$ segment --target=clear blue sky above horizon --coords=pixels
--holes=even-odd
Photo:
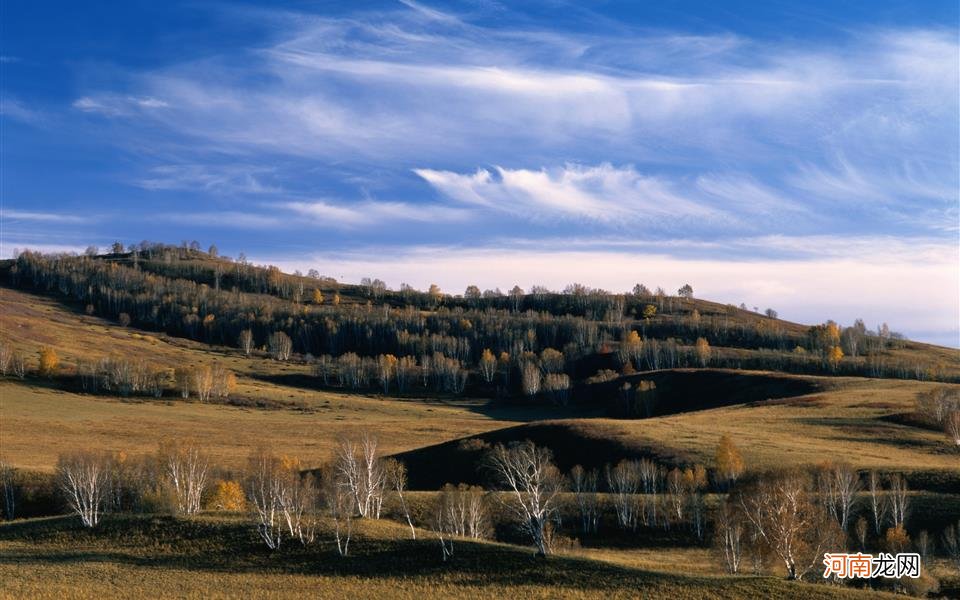
[[[960,347],[960,174],[960,59],[958,2],[529,2],[519,6],[493,1],[224,3],[220,2],[4,2],[0,16],[0,63],[2,148],[0,253],[8,257],[17,247],[70,252],[116,240],[215,243],[222,253],[355,281],[366,276],[459,292],[470,282],[488,288],[540,283],[557,288],[574,281],[619,292],[640,282],[673,290],[689,281],[699,297],[778,310],[782,317],[801,322],[885,322],[914,339]]]

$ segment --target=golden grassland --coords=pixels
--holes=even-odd
[[[710,464],[720,437],[729,434],[739,445],[749,466],[760,468],[770,468],[787,465],[814,465],[827,461],[846,461],[858,468],[899,469],[939,469],[960,472],[960,452],[950,446],[944,433],[895,422],[888,417],[913,411],[916,394],[937,384],[910,381],[851,378],[835,378],[825,391],[778,401],[744,404],[640,420],[582,419],[567,421],[575,427],[599,430],[595,433],[609,439],[624,439],[627,444],[660,448],[695,462]]]
[[[134,454],[154,452],[161,440],[169,437],[198,439],[217,466],[237,470],[260,443],[276,453],[297,456],[309,467],[327,460],[339,434],[365,429],[376,432],[386,453],[402,452],[511,427],[519,438],[543,425],[558,425],[576,435],[575,452],[589,455],[592,440],[615,441],[625,449],[652,450],[681,462],[711,464],[720,435],[733,436],[751,468],[817,464],[829,460],[845,460],[859,468],[960,474],[960,452],[939,432],[903,424],[893,417],[912,411],[916,394],[934,385],[915,381],[809,377],[820,390],[806,395],[638,420],[598,419],[596,411],[573,408],[498,405],[485,400],[387,397],[316,389],[304,384],[307,366],[242,355],[239,351],[116,326],[113,322],[79,313],[50,299],[0,287],[0,337],[34,361],[40,345],[56,347],[65,372],[71,372],[77,360],[116,354],[165,366],[218,363],[238,374],[237,405],[206,404],[174,398],[132,399],[75,393],[38,378],[0,380],[0,457],[25,470],[52,471],[60,453],[77,449],[106,449]],[[534,557],[530,550],[500,543],[459,541],[453,562],[442,563],[438,546],[426,530],[416,542],[406,539],[408,528],[393,522],[358,522],[353,557],[343,559],[333,552],[330,531],[321,527],[321,542],[304,550],[294,543],[271,555],[258,541],[250,522],[240,516],[208,514],[195,518],[112,515],[95,531],[83,530],[73,517],[59,517],[0,524],[0,598],[242,597],[563,598],[867,598],[878,594],[831,586],[790,583],[774,577],[721,577],[712,550],[699,546],[578,548],[545,561]],[[937,494],[934,486],[914,498],[915,511],[944,522],[960,513],[960,495]],[[946,357],[957,358],[954,350],[932,349]]]
[[[51,471],[60,453],[80,449],[122,451],[133,454],[154,452],[164,438],[196,439],[209,452],[214,463],[225,468],[237,468],[243,465],[250,452],[261,444],[280,454],[299,457],[306,465],[318,465],[326,460],[339,435],[363,428],[376,432],[386,452],[395,452],[503,426],[510,423],[488,417],[472,410],[470,404],[395,402],[333,394],[320,394],[310,402],[311,410],[305,412],[286,409],[266,410],[176,401],[123,401],[114,398],[77,394],[14,382],[0,382],[0,454],[14,466],[31,470]]]
[[[164,437],[196,438],[209,450],[215,463],[232,469],[241,466],[252,449],[262,443],[278,452],[298,457],[309,465],[325,461],[339,434],[363,428],[377,432],[385,452],[397,452],[534,419],[540,411],[521,407],[491,408],[486,400],[411,399],[322,391],[274,382],[282,377],[307,375],[307,366],[243,356],[240,352],[121,327],[105,320],[76,313],[47,298],[0,287],[0,332],[7,343],[27,354],[28,360],[35,362],[37,349],[44,344],[57,349],[63,370],[69,372],[78,359],[119,355],[170,367],[218,362],[238,374],[235,397],[242,406],[204,404],[178,399],[121,398],[68,392],[38,379],[0,381],[0,455],[20,469],[52,470],[60,452],[83,448],[125,451],[129,453],[153,452]],[[251,408],[259,403],[273,409]]]
[[[32,362],[39,345],[57,347],[65,372],[78,360],[116,354],[168,366],[217,362],[239,374],[235,396],[242,406],[204,404],[176,399],[128,399],[72,393],[37,380],[0,382],[0,455],[21,469],[51,470],[60,452],[82,448],[121,450],[131,453],[152,452],[165,436],[199,438],[220,466],[238,468],[255,445],[266,444],[277,452],[296,456],[309,465],[325,461],[338,435],[362,428],[376,431],[386,453],[405,451],[538,419],[559,419],[585,439],[615,440],[627,447],[657,448],[660,454],[709,465],[721,434],[731,435],[741,448],[750,466],[763,468],[793,464],[815,464],[828,460],[845,460],[860,468],[960,471],[960,453],[949,446],[943,433],[894,422],[889,416],[912,411],[915,395],[935,384],[914,381],[855,378],[804,378],[819,382],[820,392],[777,401],[742,404],[641,420],[581,419],[584,410],[494,405],[484,400],[400,399],[309,388],[296,379],[307,374],[307,366],[269,360],[261,356],[245,357],[239,351],[121,327],[103,319],[83,315],[48,298],[0,287],[0,332],[4,340],[27,354]],[[253,408],[259,403],[274,409]]]
[[[84,530],[69,516],[0,525],[0,598],[119,598],[142,597],[214,598],[359,597],[422,598],[726,598],[750,597],[815,599],[885,597],[877,593],[825,585],[789,582],[773,577],[731,577],[690,574],[669,574],[626,565],[607,556],[597,561],[591,553],[537,559],[529,549],[494,542],[456,541],[454,558],[444,564],[438,546],[427,531],[421,531],[418,541],[409,540],[406,526],[387,521],[357,521],[349,558],[334,553],[328,524],[321,524],[319,542],[305,548],[293,542],[273,554],[260,544],[252,527],[240,517],[208,515],[183,520],[165,516],[113,516],[94,530]],[[672,559],[685,558],[672,552]]]

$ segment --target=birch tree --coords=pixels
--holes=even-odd
[[[716,452],[715,464],[718,478],[725,486],[732,485],[745,470],[744,461],[742,455],[730,436],[722,434]]]
[[[11,520],[15,518],[16,512],[16,470],[9,464],[6,461],[0,460],[0,494],[2,494],[2,500],[3,518],[6,520]]]
[[[302,476],[302,467],[299,459],[283,456],[280,461],[280,470],[279,477],[280,483],[277,501],[289,536],[299,541],[303,545],[314,542],[315,533],[315,514],[317,495],[313,475]]]
[[[407,475],[406,466],[401,462],[392,458],[384,461],[384,469],[388,484],[397,495],[399,501],[405,518],[410,528],[412,539],[416,540],[416,530],[413,524],[409,508],[404,497],[404,493],[407,483]]]
[[[623,529],[636,529],[638,515],[637,496],[640,489],[640,479],[639,462],[630,460],[623,460],[613,467],[607,466],[605,471],[607,484],[612,496],[618,523]]]
[[[889,496],[890,510],[892,523],[894,528],[903,527],[908,510],[908,502],[909,500],[907,484],[905,478],[899,474],[894,474],[889,479]]]
[[[245,355],[249,356],[252,352],[254,345],[254,339],[252,330],[248,329],[245,329],[240,332],[238,339],[239,346]]]
[[[843,530],[847,531],[850,514],[860,488],[860,480],[857,472],[851,465],[844,463],[827,465],[819,471],[817,479],[818,489],[821,496],[821,501],[835,519]]]
[[[329,465],[323,469],[321,480],[321,493],[327,513],[334,523],[334,536],[338,554],[342,557],[348,556],[353,527],[353,520],[355,505],[355,499],[350,490],[343,485],[337,469],[334,465]]]
[[[340,486],[347,490],[353,499],[356,511],[361,517],[378,519],[381,511],[384,489],[387,483],[387,478],[383,463],[378,452],[377,438],[368,433],[362,433],[359,441],[347,437],[341,438],[335,453],[334,468]]]
[[[160,461],[164,466],[166,478],[175,499],[177,512],[188,515],[196,514],[201,508],[201,501],[203,493],[206,488],[209,465],[208,457],[195,445],[191,443],[181,445],[173,441],[162,446],[160,450]]]
[[[599,513],[599,497],[597,493],[598,481],[598,472],[594,470],[587,471],[581,465],[575,465],[570,473],[571,490],[574,494],[581,520],[581,531],[586,532],[596,532],[598,527]]]
[[[276,331],[269,336],[268,341],[268,348],[271,355],[275,360],[285,361],[290,358],[292,351],[292,340],[284,331]]]
[[[716,518],[716,528],[717,542],[720,547],[726,571],[731,574],[737,574],[741,567],[745,537],[745,528],[742,515],[738,508],[729,499],[720,505]]]
[[[960,447],[960,409],[954,410],[947,414],[944,420],[944,430],[947,435],[949,440],[956,446]]]
[[[248,502],[255,520],[258,533],[269,549],[276,550],[281,546],[283,531],[280,498],[283,488],[281,460],[260,448],[249,458],[245,484]]]
[[[99,523],[108,500],[110,483],[109,458],[101,453],[80,451],[60,455],[57,469],[58,481],[71,512],[78,514],[84,527],[94,527]]]
[[[867,490],[873,524],[875,534],[879,536],[882,530],[885,519],[886,507],[885,499],[882,494],[881,483],[879,474],[875,471],[870,471],[867,475]]]
[[[809,475],[799,471],[783,471],[765,475],[738,491],[737,500],[745,518],[751,525],[758,541],[766,546],[784,565],[788,579],[800,579],[821,561],[824,550],[843,546],[845,536],[819,505],[811,500],[812,488]]]
[[[509,493],[510,499],[504,503],[515,516],[522,530],[530,536],[539,556],[546,556],[550,551],[545,534],[547,524],[556,514],[558,497],[563,488],[563,477],[553,463],[549,449],[535,446],[530,440],[505,446],[500,443],[492,449],[488,456],[488,465]]]
[[[487,383],[492,383],[497,371],[497,361],[493,353],[490,349],[484,349],[480,359],[479,366],[483,380]]]

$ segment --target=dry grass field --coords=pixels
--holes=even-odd
[[[550,448],[563,471],[576,464],[597,467],[628,457],[651,456],[668,465],[712,464],[720,436],[732,436],[752,470],[844,460],[859,469],[907,473],[913,490],[910,528],[937,531],[960,516],[960,450],[947,444],[943,433],[909,424],[917,395],[937,384],[906,380],[803,376],[771,372],[691,370],[632,375],[682,379],[658,417],[616,420],[588,404],[567,408],[466,398],[385,396],[319,388],[303,363],[273,361],[259,351],[248,357],[237,350],[128,328],[78,311],[51,298],[0,287],[0,328],[4,341],[36,363],[39,345],[56,347],[65,379],[0,379],[0,458],[25,471],[52,472],[61,453],[81,449],[119,450],[131,455],[153,453],[166,438],[197,439],[220,469],[241,470],[250,452],[261,445],[315,467],[328,459],[339,435],[364,430],[376,432],[385,453],[400,455],[408,464],[412,489],[435,490],[448,481],[486,482],[475,468],[482,449],[495,442],[528,439]],[[880,594],[831,586],[790,583],[776,577],[720,577],[716,550],[701,543],[670,544],[634,534],[609,547],[588,543],[543,562],[527,548],[492,542],[458,541],[454,560],[444,564],[431,533],[423,530],[417,543],[405,539],[407,530],[393,521],[359,522],[354,556],[343,560],[332,550],[329,532],[321,530],[321,543],[306,549],[290,545],[279,553],[268,554],[245,517],[211,514],[183,520],[163,515],[112,515],[94,531],[83,530],[73,518],[34,519],[0,525],[0,598],[274,597],[521,598],[633,598],[641,590],[644,598],[867,598]],[[111,355],[147,360],[171,369],[179,365],[220,364],[237,374],[237,388],[229,403],[202,403],[170,395],[157,399],[79,393],[66,384],[78,361]],[[938,559],[929,568],[953,591],[958,581],[947,561]],[[410,498],[422,518],[435,498],[434,492],[412,492]]]
[[[80,358],[94,358],[114,354],[157,361],[170,368],[180,364],[221,363],[238,374],[237,406],[200,403],[171,398],[124,400],[60,390],[41,381],[0,381],[1,445],[3,458],[24,469],[52,470],[59,452],[77,448],[121,450],[131,453],[151,452],[165,436],[200,438],[218,463],[231,468],[240,467],[251,449],[261,443],[315,465],[325,460],[338,435],[362,428],[377,431],[386,452],[400,453],[540,419],[551,419],[551,433],[543,434],[544,421],[492,435],[539,441],[561,427],[587,445],[591,440],[618,445],[625,454],[652,454],[680,463],[710,464],[719,437],[727,433],[740,443],[748,465],[764,468],[789,464],[808,465],[839,459],[862,469],[937,470],[960,476],[960,452],[946,444],[942,433],[897,422],[894,416],[912,411],[916,394],[937,384],[903,380],[777,376],[815,382],[818,392],[770,402],[753,402],[639,420],[578,418],[584,409],[495,405],[488,401],[383,397],[277,383],[286,380],[296,383],[309,372],[306,366],[269,360],[261,356],[245,357],[239,351],[125,328],[103,319],[81,314],[48,298],[0,287],[0,332],[15,346],[31,353],[43,343],[57,348],[66,371]],[[581,445],[543,439],[558,448],[576,448],[586,460],[557,456],[560,463],[590,462],[590,452]]]
[[[419,541],[410,541],[406,527],[386,521],[358,523],[351,557],[338,557],[328,543],[304,548],[293,544],[273,554],[266,551],[246,524],[234,517],[208,516],[190,519],[147,517],[115,517],[93,531],[83,530],[66,517],[0,525],[0,598],[119,598],[142,597],[219,598],[367,597],[413,598],[596,598],[705,599],[760,597],[775,599],[860,599],[892,596],[831,586],[794,583],[775,578],[702,576],[696,568],[684,576],[645,569],[655,560],[638,558],[626,561],[612,553],[564,555],[545,560],[534,557],[528,549],[488,542],[456,541],[453,559],[443,563],[437,543],[424,530]],[[683,558],[669,552],[663,560]]]
[[[123,400],[113,396],[72,393],[35,379],[22,382],[11,378],[0,382],[0,455],[19,468],[51,471],[59,453],[80,448],[115,450],[130,453],[152,452],[165,437],[198,438],[218,463],[229,468],[241,467],[250,451],[260,443],[314,465],[326,460],[339,434],[361,429],[376,431],[385,451],[394,453],[538,418],[539,410],[522,407],[491,408],[487,400],[386,398],[374,395],[341,393],[273,383],[276,378],[307,375],[307,366],[277,362],[260,357],[246,358],[238,351],[122,328],[111,322],[77,313],[49,299],[0,287],[0,330],[5,338],[36,362],[36,349],[43,344],[57,347],[64,370],[69,371],[78,358],[97,358],[113,354],[156,361],[166,366],[219,362],[239,375],[234,399],[240,406],[197,403],[176,398]]]

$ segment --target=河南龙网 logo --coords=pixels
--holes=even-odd
[[[861,553],[825,553],[823,561],[825,568],[823,578],[836,577],[842,579],[900,578],[905,577],[916,578],[920,577],[921,564],[920,555],[916,553],[899,553],[895,555],[884,553],[876,555]]]

